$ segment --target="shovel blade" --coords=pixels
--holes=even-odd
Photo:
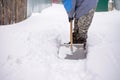
[[[84,44],[72,44],[72,48],[71,49],[71,44],[61,44],[59,49],[59,53],[57,54],[61,55],[65,55],[61,57],[64,57],[64,59],[74,60],[85,59],[86,58],[87,50],[88,49],[84,49]]]
[[[66,54],[68,55],[64,58],[66,59],[75,60],[86,59],[87,57],[87,50],[82,49],[78,49],[74,52],[73,53],[72,55]]]

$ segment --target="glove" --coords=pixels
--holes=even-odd
[[[73,19],[74,18],[70,18],[69,16],[69,21],[70,23]]]

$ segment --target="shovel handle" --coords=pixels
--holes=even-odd
[[[72,19],[70,22],[70,45],[72,49],[73,40],[72,31]]]

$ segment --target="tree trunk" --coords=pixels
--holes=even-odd
[[[3,25],[16,23],[21,21],[25,19],[26,19],[27,15],[27,0],[0,0],[0,25]]]

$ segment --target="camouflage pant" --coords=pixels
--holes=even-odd
[[[86,14],[82,16],[78,19],[75,19],[74,22],[74,26],[73,39],[73,43],[82,43],[86,42],[87,37],[87,33],[89,28],[92,21],[93,16],[95,11],[95,8],[92,9]]]

